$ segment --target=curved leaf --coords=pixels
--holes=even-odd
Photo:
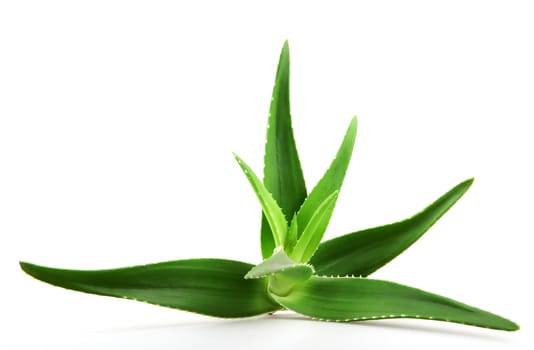
[[[273,233],[274,241],[277,247],[283,246],[287,232],[288,226],[286,218],[278,204],[271,194],[253,171],[239,156],[234,153],[234,156],[253,188],[261,204],[264,213]]]
[[[299,230],[304,230],[319,206],[324,202],[326,198],[336,191],[339,191],[341,187],[351,158],[356,136],[357,126],[357,118],[354,116],[348,128],[341,145],[336,155],[329,168],[305,200],[297,215]],[[304,231],[299,231],[299,238],[301,234]]]
[[[284,213],[288,221],[303,203],[307,193],[304,179],[293,134],[290,109],[290,56],[288,42],[286,41],[282,49],[279,60],[269,113],[264,161],[264,185],[272,194]],[[275,245],[272,231],[264,214],[262,214],[261,237],[261,245],[262,255],[264,259],[272,255]]]
[[[249,271],[247,273],[244,278],[248,279],[261,278],[274,275],[282,276],[285,275],[288,281],[300,281],[305,280],[311,277],[314,271],[312,266],[305,264],[299,264],[290,259],[283,249],[280,250],[267,259],[255,266]]]
[[[297,215],[295,214],[292,219],[289,225],[288,232],[286,240],[285,247],[288,252],[293,250],[297,242],[298,232],[298,224]]]
[[[367,276],[389,262],[419,239],[455,202],[468,190],[474,179],[469,179],[457,185],[421,212],[407,220],[383,226],[372,228],[338,237],[322,243],[310,261],[319,275],[352,275]]]
[[[237,261],[217,259],[192,259],[166,262],[154,264],[106,270],[90,270],[86,271],[59,269],[40,266],[24,262],[20,263],[22,269],[33,277],[56,286],[88,293],[135,300],[212,316],[228,318],[253,316],[279,310],[280,306],[275,303],[267,292],[267,280],[246,280],[242,278],[253,265]]]
[[[279,303],[287,308],[304,315],[324,320],[346,321],[393,318],[416,318],[445,321],[501,330],[513,331],[519,328],[515,323],[502,317],[432,293],[390,282],[363,278],[331,278],[314,276],[310,280],[294,286],[288,295],[272,295]]]
[[[290,254],[293,259],[298,262],[307,262],[315,252],[325,232],[333,212],[338,193],[337,191],[336,191],[326,198],[317,209],[310,219],[300,238],[293,249]],[[297,222],[298,220],[298,214],[297,216]]]

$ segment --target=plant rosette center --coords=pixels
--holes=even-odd
[[[509,331],[518,330],[519,326],[506,318],[442,296],[396,283],[367,277],[389,262],[413,244],[425,233],[463,196],[473,183],[473,179],[464,180],[412,217],[393,223],[350,233],[322,242],[323,237],[333,213],[350,161],[356,137],[357,118],[352,118],[333,161],[317,184],[308,193],[294,138],[291,119],[289,86],[290,64],[289,46],[286,40],[280,55],[270,106],[265,150],[263,181],[238,155],[234,155],[262,208],[260,232],[260,244],[263,261],[256,265],[238,261],[212,258],[180,260],[104,270],[74,270],[46,267],[24,262],[19,263],[24,272],[40,280],[57,286],[87,293],[135,300],[216,317],[239,318],[267,314],[286,309],[317,319],[333,321],[357,321],[391,318],[412,318],[445,321],[480,327]]]

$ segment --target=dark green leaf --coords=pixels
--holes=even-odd
[[[361,278],[332,278],[315,276],[305,282],[294,285],[287,295],[272,295],[278,302],[287,308],[304,315],[324,320],[346,321],[394,318],[416,318],[445,321],[501,330],[513,331],[519,328],[515,323],[499,316],[441,296],[391,282]]]
[[[329,168],[306,199],[298,212],[298,218],[299,237],[308,224],[316,210],[325,200],[329,196],[336,191],[340,190],[342,184],[351,158],[357,130],[357,120],[355,116],[351,122],[340,147],[336,155]]]
[[[191,259],[115,269],[82,271],[52,268],[21,262],[21,268],[30,275],[42,281],[65,288],[95,294],[135,300],[212,316],[227,318],[252,316],[272,312],[281,308],[271,298],[267,292],[267,282],[263,280],[246,280],[242,277],[254,266],[243,262],[218,259]]]
[[[393,259],[420,238],[471,186],[473,179],[469,179],[459,184],[418,214],[406,220],[392,224],[373,228],[345,235],[322,243],[310,261],[319,275],[348,275],[367,276]]]
[[[264,183],[282,209],[289,222],[306,197],[306,188],[293,134],[290,110],[290,79],[290,60],[289,47],[286,41],[281,52],[272,97],[268,121],[267,136],[264,161]],[[271,229],[264,215],[262,215],[261,236],[261,246],[263,259],[272,255],[275,245]]]

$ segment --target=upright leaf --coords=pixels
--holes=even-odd
[[[335,238],[322,243],[310,261],[319,275],[350,275],[367,276],[389,262],[419,239],[441,216],[459,200],[472,184],[473,179],[468,179],[453,188],[418,214],[404,221],[356,232]]]
[[[519,328],[515,323],[502,317],[444,297],[413,288],[390,282],[363,278],[331,278],[315,276],[305,282],[294,285],[287,295],[273,295],[274,299],[287,308],[304,315],[324,320],[346,321],[393,318],[417,318],[452,322],[500,330],[513,331]]]
[[[356,136],[357,126],[357,119],[355,116],[351,122],[340,147],[336,155],[329,168],[306,199],[298,212],[298,224],[299,230],[304,230],[319,206],[324,202],[326,198],[336,191],[339,191],[341,187],[351,158]],[[299,231],[299,238],[301,234],[304,231]]]
[[[282,209],[288,222],[299,208],[306,197],[306,187],[293,134],[290,109],[290,58],[289,47],[286,40],[282,49],[278,65],[269,114],[265,149],[264,166],[264,183]],[[264,214],[262,214],[261,237],[261,247],[263,259],[271,256],[275,247],[272,231]]]
[[[336,191],[326,198],[317,209],[310,219],[302,234],[290,255],[296,262],[307,262],[312,256],[316,250],[325,232],[333,212],[338,193],[337,191]]]
[[[253,188],[261,204],[265,216],[273,234],[274,242],[277,247],[283,246],[287,232],[288,227],[286,218],[278,204],[271,194],[248,165],[238,156],[233,154]]]
[[[246,280],[242,278],[252,266],[242,262],[218,259],[193,259],[166,262],[148,265],[106,270],[81,271],[52,268],[21,262],[22,269],[30,275],[42,281],[61,287],[88,293],[135,300],[217,317],[229,318],[253,316],[275,311],[280,308],[267,293],[267,280]]]
[[[286,240],[285,247],[288,252],[291,252],[294,248],[297,242],[298,232],[298,224],[297,215],[295,214],[292,219],[289,226]]]

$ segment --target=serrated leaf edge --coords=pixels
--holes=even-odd
[[[315,270],[313,266],[309,264],[295,264],[297,265],[285,267],[275,271],[251,277],[248,273],[244,276],[244,279],[258,279],[268,277],[290,270],[302,267],[307,267],[311,269],[313,275],[315,274]]]
[[[350,123],[348,128],[346,130],[341,143],[333,159],[330,163],[326,171],[308,194],[301,205],[296,212],[297,216],[307,204],[310,197],[313,197],[313,194],[317,187],[321,185],[328,175],[332,170],[335,166],[341,152],[345,148],[344,146],[346,141],[352,144],[349,153],[350,153],[346,171],[351,160],[356,139],[356,135],[358,128],[358,121],[357,116],[353,116]],[[334,190],[340,192],[342,185],[344,181],[342,181],[340,186]],[[299,239],[303,231],[298,233],[298,237]],[[303,230],[302,225],[299,225]],[[354,129],[353,133],[350,132]],[[350,139],[347,138],[350,136]]]
[[[331,211],[330,216],[327,221],[327,227],[330,220],[338,198],[339,190],[335,190],[335,191],[325,198],[317,208],[312,215],[306,226],[303,230],[294,247],[291,252],[291,258],[294,258],[298,261],[302,260],[307,263],[317,250],[320,244],[325,232],[320,233],[321,238],[319,240],[311,253],[305,254],[307,249],[312,241],[314,235],[310,235],[309,239],[306,235],[307,241],[306,245],[302,249],[300,248],[304,243],[303,239],[308,231],[312,225],[315,225],[322,221],[324,216],[327,215],[328,211]],[[293,255],[297,249],[297,248],[303,250],[298,258]],[[309,255],[306,260],[303,258],[307,255]],[[297,225],[298,223],[298,213],[297,215]]]
[[[272,297],[275,301],[286,309],[305,316],[315,320],[329,322],[340,322],[338,323],[346,322],[375,320],[386,319],[398,319],[402,318],[407,319],[418,319],[438,321],[460,324],[482,328],[496,330],[504,330],[500,328],[485,326],[474,323],[471,323],[459,321],[453,321],[449,319],[437,317],[430,316],[412,315],[408,315],[403,313],[399,314],[382,314],[384,315],[365,317],[367,316],[342,319],[327,319],[313,316],[308,314],[295,311],[280,301],[276,294],[272,294]],[[314,278],[329,279],[366,279],[366,277],[356,277],[344,276],[340,277],[326,276],[319,276],[315,275]],[[518,328],[520,327],[516,324]]]
[[[271,228],[276,246],[283,246],[287,234],[288,226],[287,220],[282,210],[274,197],[254,172],[236,153],[232,153],[234,157],[252,186],[260,202],[263,211]]]

